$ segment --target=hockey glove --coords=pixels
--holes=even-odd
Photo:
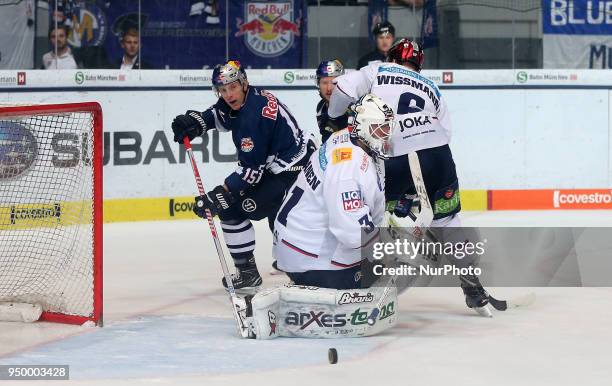
[[[406,193],[401,196],[392,212],[398,217],[401,218],[408,216],[410,212],[417,214],[420,210],[420,200],[416,194],[408,194]]]
[[[220,212],[229,208],[235,201],[231,193],[225,190],[223,186],[219,185],[205,195],[195,197],[194,213],[201,218],[206,218],[205,210],[209,209],[212,216],[216,216]]]
[[[185,114],[176,116],[173,121],[171,126],[174,134],[174,142],[182,143],[185,136],[192,140],[197,136],[201,135],[208,130],[205,120],[200,112],[192,110],[188,110]]]

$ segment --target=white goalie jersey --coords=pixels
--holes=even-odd
[[[348,130],[344,129],[335,133],[313,154],[287,195],[278,213],[274,227],[274,241],[273,254],[277,262],[278,268],[286,272],[303,272],[311,270],[339,270],[359,265],[361,261],[361,247],[377,236],[375,226],[383,222],[384,208],[384,169],[362,149],[351,142]],[[365,228],[363,240],[361,228]]]
[[[391,156],[399,156],[423,149],[441,146],[449,143],[451,136],[451,123],[445,100],[434,82],[418,73],[404,66],[393,63],[373,63],[357,71],[351,72],[336,78],[337,86],[334,90],[330,101],[329,112],[330,117],[337,117],[343,114],[351,102],[368,93],[374,94],[380,98],[393,109],[395,116],[395,126],[392,138]]]

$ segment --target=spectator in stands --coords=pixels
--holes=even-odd
[[[122,34],[121,41],[121,46],[124,52],[123,58],[120,63],[118,63],[117,67],[123,70],[136,69],[151,69],[152,67],[148,64],[139,58],[140,37],[138,29],[134,28],[129,28]]]
[[[367,66],[370,62],[385,61],[387,52],[393,43],[395,34],[395,28],[389,21],[383,21],[375,25],[373,29],[373,34],[376,40],[376,49],[360,58],[358,62],[357,70]]]
[[[69,31],[68,27],[58,25],[56,29],[54,25],[49,31],[49,38],[52,49],[43,55],[42,60],[44,69],[75,69],[79,68],[70,48],[67,43],[67,39]]]

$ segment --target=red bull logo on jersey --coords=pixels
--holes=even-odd
[[[244,41],[247,47],[256,55],[266,57],[275,57],[281,55],[289,49],[293,44],[294,36],[300,36],[300,20],[294,20],[293,10],[294,8],[293,1],[269,2],[245,2],[245,20],[237,18],[236,23],[237,31],[235,34],[236,37],[244,36]]]
[[[241,150],[244,152],[249,152],[253,150],[254,146],[253,139],[252,141],[251,137],[241,138]]]
[[[347,192],[341,192],[343,207],[344,211],[351,211],[359,209],[363,207],[363,205],[360,191],[349,191]]]

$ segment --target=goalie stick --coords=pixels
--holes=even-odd
[[[417,152],[411,152],[408,156],[411,172],[415,188],[420,201],[421,207],[418,216],[409,211],[408,215],[412,221],[412,226],[408,227],[412,235],[418,238],[426,236],[431,240],[435,242],[440,242],[434,234],[428,229],[432,222],[434,216],[432,207],[427,194],[423,178]],[[487,292],[489,303],[494,308],[499,311],[505,311],[510,308],[524,307],[530,305],[535,302],[536,296],[533,292],[512,299],[504,300],[496,299]],[[387,285],[383,294],[369,316],[367,321],[370,326],[374,325],[385,298],[389,292],[390,286],[395,285],[395,278],[392,278]]]
[[[238,331],[241,337],[245,338],[249,337],[249,330],[248,326],[245,326],[238,313],[237,307],[238,299],[229,272],[223,251],[212,215],[208,207],[205,211],[206,216],[214,242],[221,267],[227,284],[227,288],[232,306],[233,314],[237,324]],[[205,195],[206,193],[203,184],[193,153],[191,144],[188,137],[184,137],[183,143],[190,161],[198,190],[200,195]]]
[[[419,198],[421,208],[417,217],[411,213],[414,225],[410,228],[413,235],[418,238],[423,236],[423,231],[429,232],[427,228],[431,225],[434,216],[432,207],[427,194],[417,153],[412,151],[408,156],[408,158],[412,177],[417,194]],[[387,285],[381,297],[372,311],[367,321],[370,326],[374,325],[381,308],[384,300],[389,292],[390,286],[395,285],[395,278],[392,278]]]
[[[527,294],[511,299],[505,300],[500,300],[495,298],[486,291],[489,302],[493,308],[499,311],[505,311],[510,308],[524,307],[530,305],[535,302],[536,297],[535,293],[531,292]],[[440,243],[436,236],[428,229],[424,229],[423,234],[427,237],[433,242]],[[412,218],[415,214],[410,213],[407,215]]]

